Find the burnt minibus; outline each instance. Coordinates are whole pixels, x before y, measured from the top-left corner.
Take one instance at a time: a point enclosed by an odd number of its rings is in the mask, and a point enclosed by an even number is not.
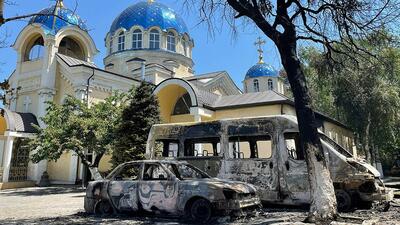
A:
[[[263,203],[291,205],[300,205],[309,204],[310,200],[309,184],[306,163],[303,152],[300,148],[299,134],[296,117],[285,115],[276,116],[232,119],[205,122],[154,125],[150,131],[147,143],[146,156],[149,159],[171,158],[186,161],[215,177],[251,183],[257,187],[258,193]],[[379,200],[391,200],[394,192],[385,188],[380,178],[380,174],[373,166],[355,158],[342,147],[321,132],[320,137],[335,189],[339,210],[349,210],[355,207],[361,207],[370,206],[373,201]]]

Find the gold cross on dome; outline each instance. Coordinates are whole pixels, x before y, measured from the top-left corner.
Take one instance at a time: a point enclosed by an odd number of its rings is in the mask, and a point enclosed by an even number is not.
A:
[[[259,54],[259,62],[257,63],[262,64],[264,63],[263,58],[263,51],[262,46],[266,44],[266,41],[264,40],[260,37],[258,37],[256,42],[253,44],[259,47],[258,48],[257,50]]]
[[[156,0],[148,0],[148,3],[152,3]]]

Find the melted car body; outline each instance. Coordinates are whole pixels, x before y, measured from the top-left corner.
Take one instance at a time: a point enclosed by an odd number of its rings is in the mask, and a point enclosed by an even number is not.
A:
[[[114,169],[105,179],[91,182],[88,184],[85,200],[85,210],[89,213],[98,213],[102,214],[115,212],[122,213],[132,213],[140,211],[144,211],[154,213],[160,213],[177,216],[186,215],[195,220],[207,220],[213,215],[227,215],[233,213],[240,213],[242,210],[260,205],[260,201],[256,194],[256,189],[251,185],[241,182],[237,182],[227,181],[211,177],[202,171],[191,165],[184,162],[151,160],[127,162]]]
[[[310,204],[310,195],[307,168],[303,152],[300,147],[300,142],[296,117],[283,115],[279,116],[233,119],[196,123],[166,124],[156,125],[151,129],[147,144],[146,157],[151,159],[162,158],[172,158],[185,161],[205,171],[215,177],[254,184],[262,201],[266,203],[294,205]],[[393,192],[385,188],[379,178],[380,174],[375,168],[368,164],[352,157],[350,153],[322,133],[320,135],[323,148],[335,188],[340,209],[347,210],[359,203],[367,205],[376,200],[390,200],[393,196]]]

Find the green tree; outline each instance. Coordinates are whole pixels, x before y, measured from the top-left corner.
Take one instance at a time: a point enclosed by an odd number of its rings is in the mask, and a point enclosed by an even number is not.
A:
[[[121,109],[123,104],[121,100],[123,95],[117,93],[101,102],[93,105],[89,108],[87,104],[71,96],[67,96],[63,104],[59,105],[52,102],[48,102],[47,114],[41,120],[47,125],[44,127],[36,127],[38,132],[37,136],[29,142],[31,149],[35,149],[31,158],[33,162],[37,163],[43,160],[57,161],[63,153],[71,151],[80,157],[82,163],[88,167],[94,179],[102,178],[98,171],[98,166],[103,155],[111,151],[112,142],[115,138],[114,133],[115,126],[120,118]],[[93,153],[95,159],[91,162],[87,156],[88,152]]]
[[[376,157],[380,154],[385,157],[390,157],[399,147],[400,113],[399,109],[400,105],[400,49],[398,45],[398,38],[393,36],[383,29],[378,32],[372,33],[366,38],[357,41],[368,47],[368,53],[342,55],[344,54],[333,54],[332,56],[336,63],[330,65],[326,63],[326,59],[325,55],[315,49],[309,48],[302,51],[303,62],[309,83],[310,87],[316,86],[318,87],[310,90],[316,98],[316,102],[320,102],[324,105],[333,105],[327,110],[332,114],[344,121],[357,133],[358,141],[366,157],[369,162],[376,162]],[[323,77],[322,82],[312,77]],[[330,101],[325,101],[328,95]],[[326,92],[320,90],[327,90]]]
[[[134,160],[143,159],[146,147],[147,138],[152,125],[160,122],[159,108],[158,101],[152,92],[154,87],[150,83],[142,82],[139,87],[131,91],[127,100],[129,101],[128,105],[123,110],[120,122],[117,126],[115,134],[117,138],[113,148],[112,161],[114,167],[115,167],[122,163]]]

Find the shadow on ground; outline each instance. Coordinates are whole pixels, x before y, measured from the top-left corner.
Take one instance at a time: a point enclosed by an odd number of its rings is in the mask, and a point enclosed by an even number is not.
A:
[[[13,189],[0,191],[0,195],[5,196],[35,196],[54,195],[65,194],[72,193],[70,194],[77,193],[83,193],[82,196],[83,198],[85,190],[80,186],[62,185],[58,185],[56,186],[45,187],[25,188],[20,190],[18,189]]]

